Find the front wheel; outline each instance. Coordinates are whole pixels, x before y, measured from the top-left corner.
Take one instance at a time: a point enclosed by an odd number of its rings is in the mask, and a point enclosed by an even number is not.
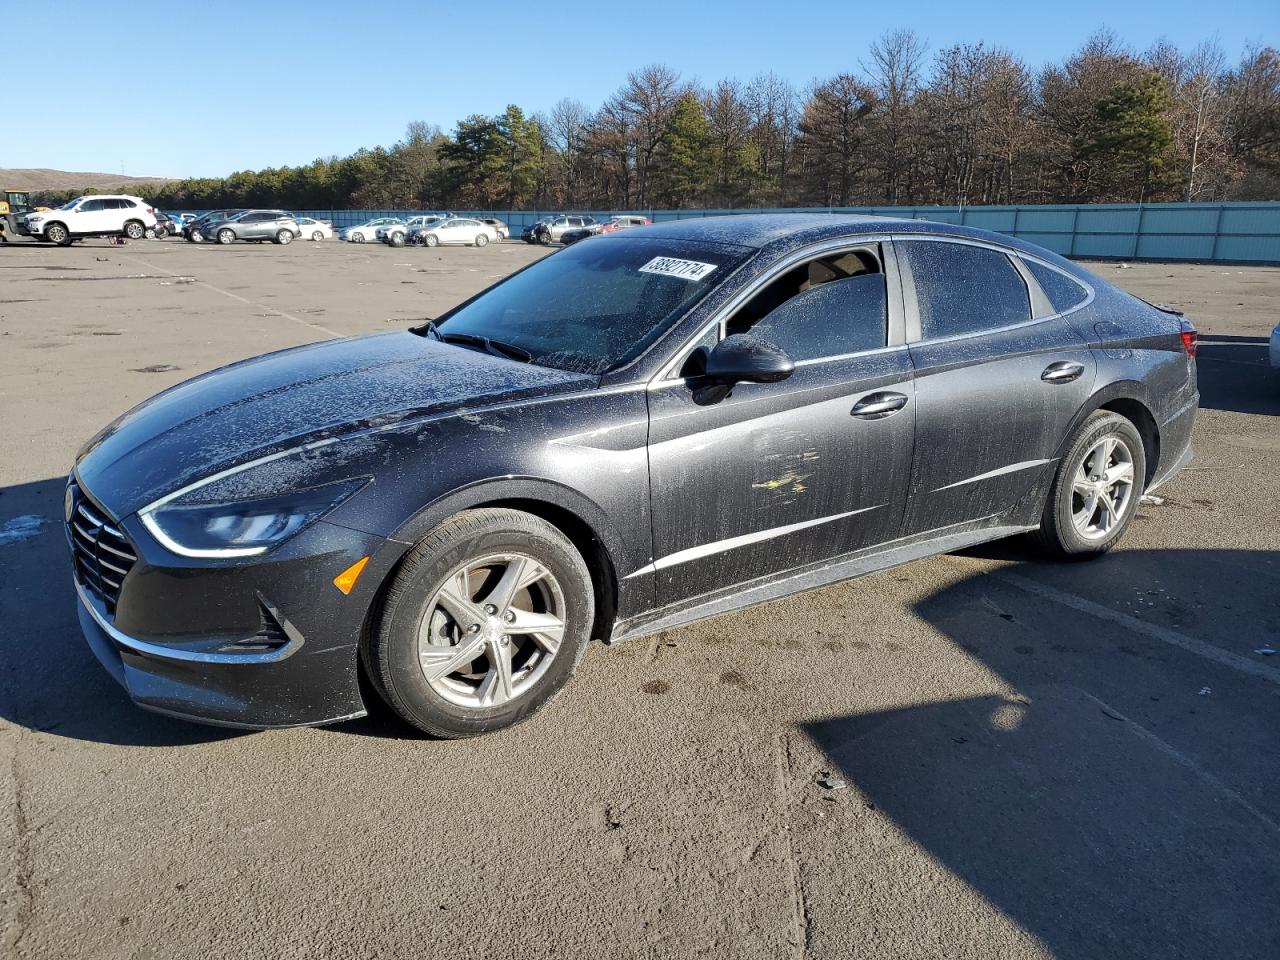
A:
[[[65,226],[59,223],[54,223],[49,225],[45,228],[44,237],[50,242],[62,246],[68,246],[71,242],[71,237],[69,232]]]
[[[557,529],[540,518],[516,510],[487,508],[460,513],[435,528],[410,552],[389,589],[364,653],[367,670],[389,705],[409,723],[436,737],[463,738],[510,726],[531,716],[556,694],[575,672],[588,640],[594,616],[594,595],[589,571],[573,544]]]
[[[1135,515],[1146,478],[1145,452],[1141,436],[1131,421],[1113,412],[1098,409],[1077,429],[1066,455],[1059,464],[1042,517],[1041,528],[1035,535],[1040,545],[1050,553],[1063,558],[1082,559],[1100,555],[1111,549],[1120,539]]]
[[[391,246],[397,248],[405,246],[405,233],[398,231],[394,231],[388,236],[388,241]]]
[[[311,237],[312,241],[316,242],[320,242],[324,239],[324,235],[322,231],[317,230],[312,233]]]
[[[235,238],[235,233],[230,229],[229,228],[218,231],[217,236],[217,243],[224,245],[228,245],[234,242]]]
[[[281,245],[286,245],[292,242],[294,238],[294,235],[292,231],[287,229],[280,229],[277,233],[274,239],[276,244]]]
[[[428,247],[436,247],[439,243],[438,238],[433,234],[427,234],[423,239],[423,244]]]

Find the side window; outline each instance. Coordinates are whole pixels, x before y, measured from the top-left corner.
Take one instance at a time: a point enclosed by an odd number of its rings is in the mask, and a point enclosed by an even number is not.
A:
[[[778,345],[795,361],[818,359],[885,347],[887,340],[887,296],[885,276],[876,256],[868,249],[860,249],[817,259],[793,268],[771,282],[734,313],[726,328],[729,335],[750,332]]]
[[[123,198],[119,198],[114,201],[115,206],[120,209],[132,209],[137,206],[133,201]]]
[[[1088,291],[1079,283],[1058,271],[1032,260],[1023,258],[1023,262],[1037,281],[1057,313],[1063,313],[1082,303],[1088,296]]]
[[[1031,320],[1030,299],[1026,284],[1006,253],[989,248],[943,241],[906,240],[895,242],[895,249],[903,252],[913,277],[923,339],[929,339],[971,333]]]
[[[97,212],[104,209],[104,201],[100,199],[94,199],[83,202],[78,209],[79,212]]]

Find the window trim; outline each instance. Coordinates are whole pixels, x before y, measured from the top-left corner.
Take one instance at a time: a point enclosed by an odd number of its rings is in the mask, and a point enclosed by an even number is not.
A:
[[[906,325],[906,342],[910,344],[920,343],[939,344],[1013,330],[1067,316],[1090,305],[1096,297],[1095,288],[1037,256],[994,242],[945,234],[895,234],[890,238],[894,243],[911,241],[944,242],[984,248],[1005,254],[1028,288],[1029,302],[1033,315],[1029,320],[940,337],[925,338],[922,333],[916,289],[910,264],[904,256],[899,258]],[[1061,313],[1052,312],[1052,305],[1034,277],[1021,261],[1024,256],[1060,273],[1084,287],[1088,294],[1084,300],[1070,309]],[[1035,316],[1035,296],[1034,291],[1048,304],[1050,312],[1042,316]]]
[[[1066,316],[1090,304],[1096,296],[1093,286],[1070,273],[1053,264],[1049,263],[1042,258],[1029,254],[1018,252],[1016,255],[1019,260],[1032,262],[1064,277],[1084,290],[1086,294],[1085,298],[1066,310],[1060,312],[1056,311],[1051,302],[1036,278],[1028,271],[1032,280],[1042,291],[1049,306],[1049,315],[1042,319],[1047,319]]]
[[[886,285],[887,341],[884,346],[846,354],[796,361],[796,366],[838,361],[900,347],[906,344],[902,295],[904,288],[890,236],[877,234],[854,238],[843,237],[825,241],[798,250],[776,262],[741,289],[715,312],[713,316],[688,337],[648,382],[647,389],[660,389],[674,383],[681,384],[686,380],[679,373],[692,351],[713,328],[718,328],[720,341],[724,339],[727,321],[737,309],[779,276],[805,262],[827,255],[880,245],[879,257]]]

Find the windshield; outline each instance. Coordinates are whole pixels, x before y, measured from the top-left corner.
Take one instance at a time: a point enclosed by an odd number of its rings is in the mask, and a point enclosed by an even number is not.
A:
[[[83,197],[79,197],[69,201],[57,209],[64,210],[70,210],[73,208],[85,198]]]
[[[515,347],[531,356],[531,363],[598,375],[638,355],[699,299],[731,273],[753,251],[736,245],[619,237],[570,247],[550,256],[484,292],[442,319],[437,327],[446,340],[452,334],[480,337]]]

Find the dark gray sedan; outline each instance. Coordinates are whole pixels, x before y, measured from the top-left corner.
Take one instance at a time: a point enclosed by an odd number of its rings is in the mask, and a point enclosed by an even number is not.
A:
[[[848,217],[758,215],[674,222],[592,239],[539,261],[431,322],[411,330],[319,343],[250,360],[190,380],[129,411],[93,438],[79,455],[67,488],[66,514],[83,628],[96,654],[141,706],[187,718],[252,727],[324,723],[365,713],[370,689],[418,728],[443,737],[471,736],[529,717],[570,679],[590,638],[615,643],[922,557],[1022,533],[1059,558],[1095,557],[1113,547],[1133,519],[1139,499],[1186,464],[1197,401],[1194,329],[1179,314],[1142,302],[1049,251],[1002,236],[936,223]]]

